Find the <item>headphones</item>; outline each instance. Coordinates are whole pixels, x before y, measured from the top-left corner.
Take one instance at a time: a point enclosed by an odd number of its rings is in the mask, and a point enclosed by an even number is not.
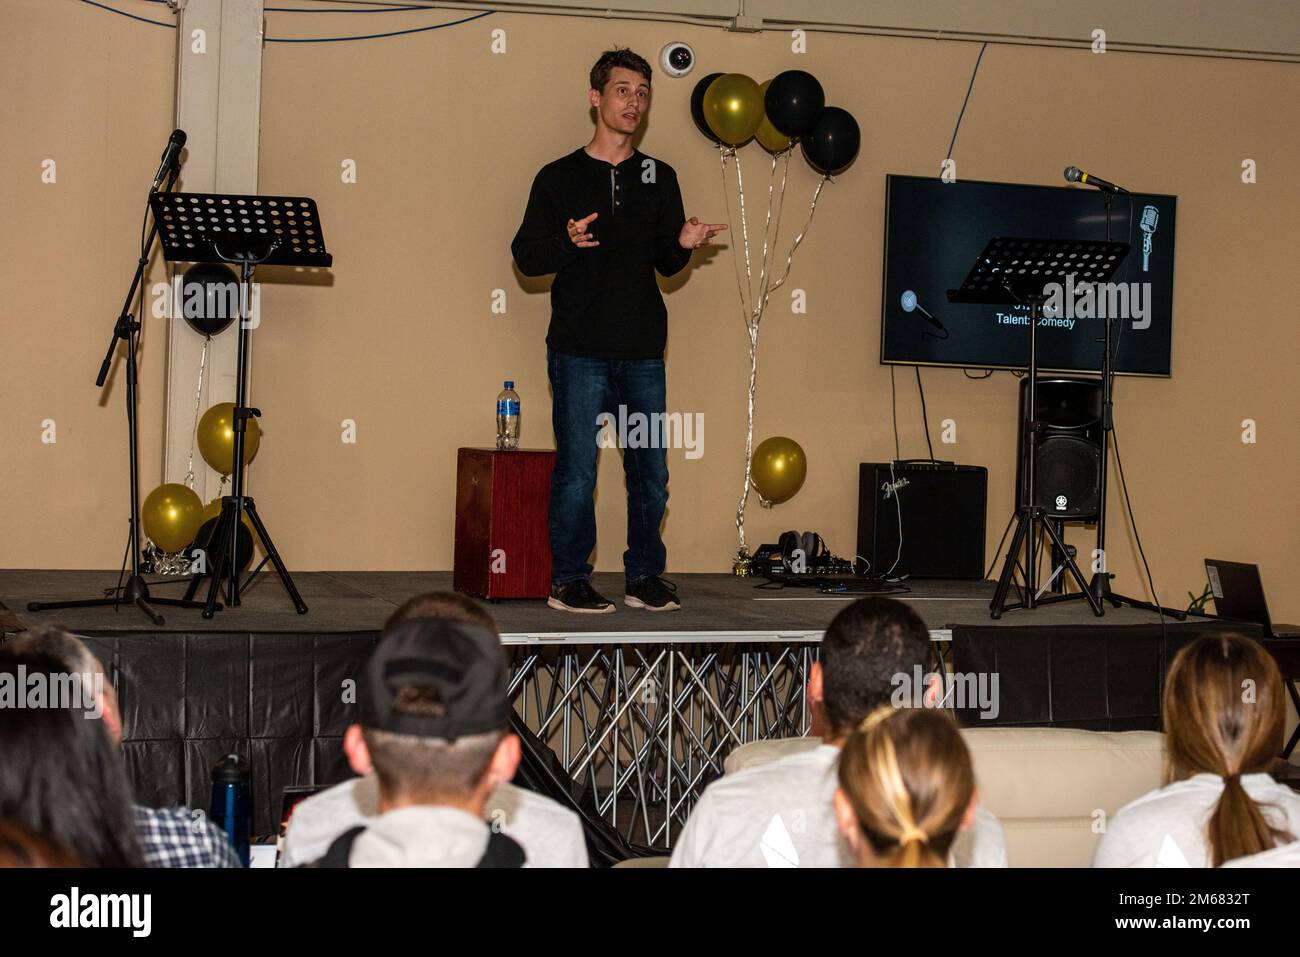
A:
[[[791,530],[782,533],[778,541],[778,548],[781,554],[783,564],[788,568],[794,559],[794,551],[801,549],[803,553],[803,559],[805,563],[810,564],[815,560],[828,556],[828,550],[823,539],[818,533],[811,531],[798,532]]]

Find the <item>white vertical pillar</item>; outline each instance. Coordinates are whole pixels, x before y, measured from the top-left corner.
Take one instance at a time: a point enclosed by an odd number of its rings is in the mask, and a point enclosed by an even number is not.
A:
[[[178,10],[176,104],[176,125],[188,135],[185,158],[177,189],[185,192],[255,193],[257,189],[264,0],[172,0]],[[213,404],[234,399],[237,355],[237,323],[211,339],[202,378],[202,395],[198,395],[203,338],[179,318],[168,322],[167,404],[164,460],[165,482],[184,482],[189,464],[196,417]],[[205,502],[217,494],[220,477],[208,467],[194,447],[195,490]],[[169,270],[169,282],[185,265]]]

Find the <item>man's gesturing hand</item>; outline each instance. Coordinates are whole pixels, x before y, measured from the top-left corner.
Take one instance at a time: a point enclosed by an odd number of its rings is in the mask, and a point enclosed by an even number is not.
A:
[[[581,220],[568,219],[567,230],[569,238],[575,245],[581,248],[588,248],[598,246],[599,242],[592,240],[592,234],[587,231],[588,226],[599,214],[594,212]]]
[[[706,224],[700,223],[697,217],[691,217],[683,226],[679,236],[679,243],[683,248],[692,249],[707,245],[718,232],[728,228],[726,224]]]

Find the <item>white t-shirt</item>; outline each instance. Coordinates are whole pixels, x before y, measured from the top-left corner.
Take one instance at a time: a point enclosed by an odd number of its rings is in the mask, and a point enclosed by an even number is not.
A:
[[[583,827],[578,815],[545,796],[504,782],[489,794],[484,813],[488,824],[499,821],[502,831],[521,845],[526,853],[526,867],[589,867]],[[294,867],[319,859],[339,835],[354,827],[369,825],[379,816],[379,790],[377,778],[373,775],[351,779],[304,800],[293,809],[279,866]]]
[[[487,850],[490,831],[483,821],[460,809],[443,806],[416,805],[399,808],[369,819],[367,828],[356,838],[348,857],[348,867],[355,868],[395,867],[418,868],[471,868],[476,866]]]
[[[1225,868],[1300,868],[1300,835],[1296,840],[1263,852],[1227,861],[1221,866]]]
[[[833,802],[838,783],[837,761],[840,750],[824,743],[816,748],[726,775],[706,788],[674,845],[670,867],[836,867],[852,865],[852,855],[838,831]],[[1006,845],[1001,826],[992,814],[979,808],[972,828],[959,834],[952,848],[950,864],[971,867],[1007,867]]]
[[[1210,867],[1209,849],[1206,837],[1206,826],[1223,790],[1223,779],[1215,775],[1202,773],[1153,791],[1123,807],[1107,823],[1096,849],[1093,867]],[[1242,785],[1272,825],[1283,829],[1300,839],[1300,795],[1275,781],[1268,774],[1252,774],[1241,777]]]

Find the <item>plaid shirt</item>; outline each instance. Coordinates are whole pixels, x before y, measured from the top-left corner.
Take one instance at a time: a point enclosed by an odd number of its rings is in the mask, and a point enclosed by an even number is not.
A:
[[[225,833],[201,812],[179,807],[157,809],[136,805],[134,811],[137,835],[143,850],[146,866],[156,868],[241,868],[240,860],[227,840]]]

